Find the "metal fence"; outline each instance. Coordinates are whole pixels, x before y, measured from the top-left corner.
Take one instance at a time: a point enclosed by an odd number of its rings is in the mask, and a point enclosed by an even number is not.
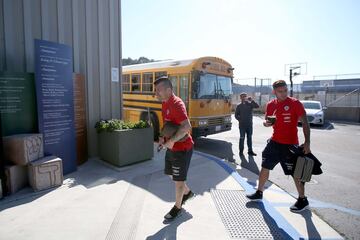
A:
[[[330,80],[328,76],[320,76],[324,78],[323,79],[316,75],[313,80],[303,81],[303,84],[296,84],[296,87],[294,87],[294,97],[303,100],[316,100],[321,102],[323,106],[340,107],[360,107],[360,73],[357,78],[353,75],[342,75],[342,78],[338,75],[332,77]],[[344,78],[350,76],[353,78]]]
[[[245,92],[247,93],[247,95],[252,97],[260,106],[264,106],[268,101],[274,97],[272,94],[272,79],[270,78],[248,78],[246,79],[234,79],[233,91],[233,95],[232,99],[233,105],[237,105],[241,100],[240,99],[240,93]]]
[[[360,107],[360,74],[344,74],[346,75],[318,76],[314,76],[312,80],[303,81],[301,84],[294,84],[293,87],[294,97],[303,100],[313,100],[320,101],[323,106],[336,107]],[[239,96],[241,92],[247,92],[248,95],[253,97],[262,107],[270,100],[274,98],[272,91],[272,85],[273,81],[269,78],[250,78],[246,79],[235,79],[233,87],[233,104],[237,104],[241,101]]]
[[[299,99],[302,100],[314,100],[319,101],[321,102],[323,106],[340,107],[360,107],[360,88],[355,88],[351,91],[347,92],[338,91],[334,90],[327,90],[315,92],[306,92],[308,93],[300,92],[294,92],[294,97]]]

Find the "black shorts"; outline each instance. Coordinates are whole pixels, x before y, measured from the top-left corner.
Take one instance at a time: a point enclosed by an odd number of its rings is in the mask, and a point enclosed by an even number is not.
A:
[[[290,151],[291,147],[295,146],[293,145],[285,144],[281,144],[274,141],[270,140],[262,153],[262,167],[266,169],[273,170],[274,167],[280,162],[281,165],[285,175],[293,175],[294,170],[296,161],[296,155]]]
[[[188,171],[193,151],[193,149],[186,151],[172,151],[168,149],[166,152],[165,159],[165,168],[164,173],[167,175],[171,175],[174,181],[186,181]]]

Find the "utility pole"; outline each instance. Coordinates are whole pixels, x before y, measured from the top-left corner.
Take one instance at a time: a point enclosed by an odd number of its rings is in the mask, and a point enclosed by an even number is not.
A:
[[[290,97],[293,97],[293,87],[292,74],[292,70],[294,69],[290,68],[289,72],[290,70],[290,76],[289,74],[290,80]]]
[[[300,74],[296,72],[295,71],[293,76],[293,71],[294,69],[298,69],[302,67],[299,66],[295,66],[297,67],[290,67],[289,71],[290,71],[289,77],[290,79],[290,97],[293,97],[293,84],[292,77],[297,75],[301,75]]]
[[[255,96],[256,98],[257,84],[257,79],[255,76],[254,81],[254,88],[253,93],[254,99],[256,99]]]
[[[263,80],[264,80],[262,77],[261,82],[260,93],[259,100],[259,104],[261,107],[262,90],[263,86]]]
[[[327,105],[327,97],[329,89],[328,85],[327,87],[326,85],[325,92],[325,99],[324,104],[325,102],[325,108]]]

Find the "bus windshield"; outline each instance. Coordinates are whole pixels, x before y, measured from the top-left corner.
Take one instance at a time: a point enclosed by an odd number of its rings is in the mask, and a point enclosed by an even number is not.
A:
[[[229,98],[232,93],[231,81],[230,77],[221,76],[212,74],[201,74],[196,76],[195,77],[193,98],[198,99],[218,99]]]

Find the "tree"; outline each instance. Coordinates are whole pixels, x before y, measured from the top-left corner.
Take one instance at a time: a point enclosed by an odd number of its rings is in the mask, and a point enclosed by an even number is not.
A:
[[[142,56],[137,59],[133,59],[129,57],[127,58],[122,59],[122,64],[123,66],[137,64],[147,63],[151,62],[155,62],[155,60],[153,59],[149,59],[145,57]]]

